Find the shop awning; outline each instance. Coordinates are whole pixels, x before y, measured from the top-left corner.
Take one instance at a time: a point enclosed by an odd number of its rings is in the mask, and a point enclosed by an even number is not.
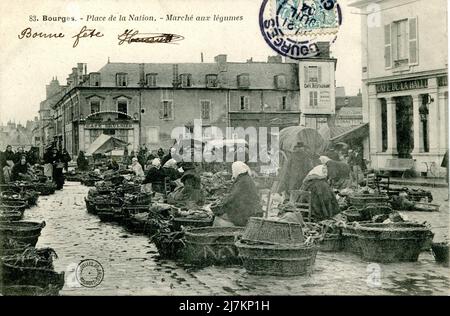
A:
[[[363,138],[368,137],[369,133],[369,123],[365,123],[360,125],[351,128],[344,132],[340,133],[340,134],[330,138],[330,142],[336,143],[341,142],[346,142],[346,143],[363,139]]]
[[[97,139],[95,139],[86,152],[87,157],[88,156],[92,156],[94,154],[102,154],[107,153],[117,148],[123,148],[128,145],[127,143],[121,140],[110,135],[101,134]]]

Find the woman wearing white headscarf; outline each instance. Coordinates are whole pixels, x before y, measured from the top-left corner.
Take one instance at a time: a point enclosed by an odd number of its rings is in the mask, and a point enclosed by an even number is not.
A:
[[[139,160],[135,157],[133,157],[132,160],[131,169],[138,178],[143,179],[145,176],[144,172],[142,167],[138,161]]]
[[[339,213],[340,209],[335,195],[327,181],[328,171],[326,165],[318,165],[311,170],[305,178],[302,185],[301,190],[307,191],[311,191],[311,210],[314,220],[318,221],[330,218]]]
[[[217,215],[213,226],[245,226],[250,217],[261,216],[262,212],[259,195],[253,180],[249,174],[251,169],[243,162],[237,161],[232,164],[232,175],[234,182],[230,194],[212,211]]]

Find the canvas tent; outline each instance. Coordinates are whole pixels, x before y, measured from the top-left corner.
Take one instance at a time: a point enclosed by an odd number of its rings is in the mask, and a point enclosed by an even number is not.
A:
[[[110,152],[118,148],[123,148],[129,145],[125,142],[121,140],[110,135],[101,134],[97,139],[95,139],[86,152],[86,156],[91,156],[95,154],[102,154]]]

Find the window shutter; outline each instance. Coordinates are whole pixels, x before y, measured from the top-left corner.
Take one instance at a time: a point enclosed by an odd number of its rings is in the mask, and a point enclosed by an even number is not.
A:
[[[308,72],[309,70],[307,66],[304,66],[304,70],[305,78],[304,76],[305,80],[305,83],[308,83],[309,81],[309,76]]]
[[[174,102],[170,101],[168,103],[168,117],[169,119],[173,119],[173,103]]]
[[[417,64],[418,62],[418,40],[417,19],[416,17],[414,18],[410,18],[409,21],[409,64]]]
[[[322,67],[320,66],[318,66],[318,83],[321,83],[322,81]]]
[[[161,101],[159,108],[159,118],[162,119],[164,118],[164,101]]]
[[[392,66],[392,50],[391,31],[391,24],[387,24],[389,25],[385,25],[384,29],[385,45],[385,50],[384,54],[385,60],[385,68],[391,68]]]
[[[249,108],[249,99],[250,98],[246,97],[244,99],[244,105],[246,110],[250,109]]]

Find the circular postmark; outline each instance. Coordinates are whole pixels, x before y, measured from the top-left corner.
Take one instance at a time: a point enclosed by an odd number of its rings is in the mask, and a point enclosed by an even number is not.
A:
[[[76,276],[77,280],[82,286],[91,288],[99,285],[102,281],[104,277],[104,271],[103,267],[97,260],[91,259],[86,259],[81,261],[78,265],[76,269]]]
[[[339,28],[342,23],[342,12],[337,0],[263,0],[260,10],[259,17],[259,23],[262,34],[267,44],[278,53],[286,57],[294,59],[299,59],[309,57],[315,57],[320,55],[320,42],[324,42],[333,43],[336,39]]]

